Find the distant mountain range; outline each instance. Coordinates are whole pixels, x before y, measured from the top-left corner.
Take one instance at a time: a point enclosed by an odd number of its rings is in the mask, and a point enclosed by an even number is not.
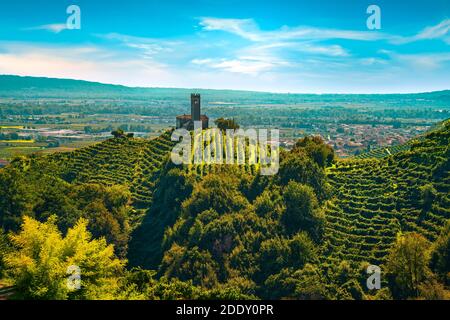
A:
[[[160,99],[166,97],[172,99],[186,99],[186,96],[193,91],[198,91],[212,100],[223,101],[223,102],[247,99],[266,102],[271,101],[276,103],[280,98],[283,103],[292,102],[325,101],[331,99],[335,101],[351,101],[355,100],[367,102],[367,99],[371,100],[414,99],[423,99],[438,100],[446,104],[450,104],[450,90],[423,93],[403,94],[309,94],[272,93],[230,90],[197,89],[187,88],[147,88],[131,87],[78,80],[37,77],[26,77],[11,75],[0,75],[0,97],[13,97],[31,98],[36,97],[40,98],[49,97],[82,98],[95,98],[156,99]]]

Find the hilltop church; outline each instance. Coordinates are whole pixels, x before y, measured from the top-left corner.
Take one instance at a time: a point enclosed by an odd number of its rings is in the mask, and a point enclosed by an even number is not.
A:
[[[191,96],[191,115],[184,114],[176,117],[176,128],[183,128],[189,130],[194,130],[194,121],[202,121],[202,129],[207,129],[209,125],[209,118],[205,115],[201,115],[201,99],[200,94],[196,94],[192,93]]]

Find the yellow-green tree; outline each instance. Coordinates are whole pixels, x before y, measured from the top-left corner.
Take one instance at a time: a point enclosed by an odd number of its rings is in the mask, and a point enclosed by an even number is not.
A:
[[[8,246],[6,233],[0,228],[0,279],[1,279],[3,275],[4,263],[4,256],[8,251]]]
[[[450,220],[442,230],[441,235],[437,239],[433,246],[432,250],[431,259],[431,266],[434,272],[438,275],[439,279],[443,281],[447,286],[450,286]]]
[[[29,217],[25,217],[19,233],[10,236],[11,243],[14,248],[13,252],[6,254],[5,261],[7,276],[14,281],[17,293],[16,298],[23,299],[113,299],[119,285],[119,277],[122,273],[125,262],[115,257],[113,245],[107,245],[106,239],[91,239],[91,235],[87,230],[87,221],[81,218],[74,227],[69,229],[65,238],[56,227],[55,217],[51,217],[47,222],[42,223]],[[80,271],[78,285],[71,271],[76,269]]]
[[[407,298],[420,296],[420,286],[426,281],[432,278],[432,273],[428,266],[430,261],[430,244],[427,239],[417,233],[409,233],[399,236],[388,257],[387,265],[386,265],[392,292],[395,298]]]

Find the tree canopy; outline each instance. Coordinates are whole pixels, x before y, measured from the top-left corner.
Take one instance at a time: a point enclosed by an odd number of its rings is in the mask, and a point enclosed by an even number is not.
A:
[[[24,217],[24,222],[19,233],[10,235],[11,244],[16,251],[8,253],[4,257],[7,275],[13,279],[16,289],[16,298],[25,299],[97,299],[114,298],[115,293],[119,286],[119,278],[123,270],[124,262],[115,257],[113,246],[106,243],[105,239],[92,239],[91,235],[87,230],[87,221],[82,219],[77,222],[73,228],[69,228],[65,237],[58,230],[55,217],[51,217],[48,221],[42,223],[28,217]],[[70,279],[71,266],[75,266],[80,272],[80,288],[76,290],[67,283]]]

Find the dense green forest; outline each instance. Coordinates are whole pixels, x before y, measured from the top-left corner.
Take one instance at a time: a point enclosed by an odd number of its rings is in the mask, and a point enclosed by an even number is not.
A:
[[[427,134],[390,154],[341,160],[334,155],[334,150],[316,136],[299,139],[291,151],[281,151],[279,173],[274,176],[261,176],[255,166],[193,165],[178,167],[170,161],[169,152],[174,144],[170,138],[170,131],[153,140],[140,139],[124,135],[73,152],[41,156],[18,157],[0,173],[0,279],[14,287],[12,298],[45,299],[364,299],[449,299],[450,271],[449,149],[450,123],[449,119]],[[381,272],[381,289],[368,289],[366,285],[368,265],[380,266]],[[67,268],[73,265],[80,266],[81,286],[79,290],[71,290],[66,286]]]

